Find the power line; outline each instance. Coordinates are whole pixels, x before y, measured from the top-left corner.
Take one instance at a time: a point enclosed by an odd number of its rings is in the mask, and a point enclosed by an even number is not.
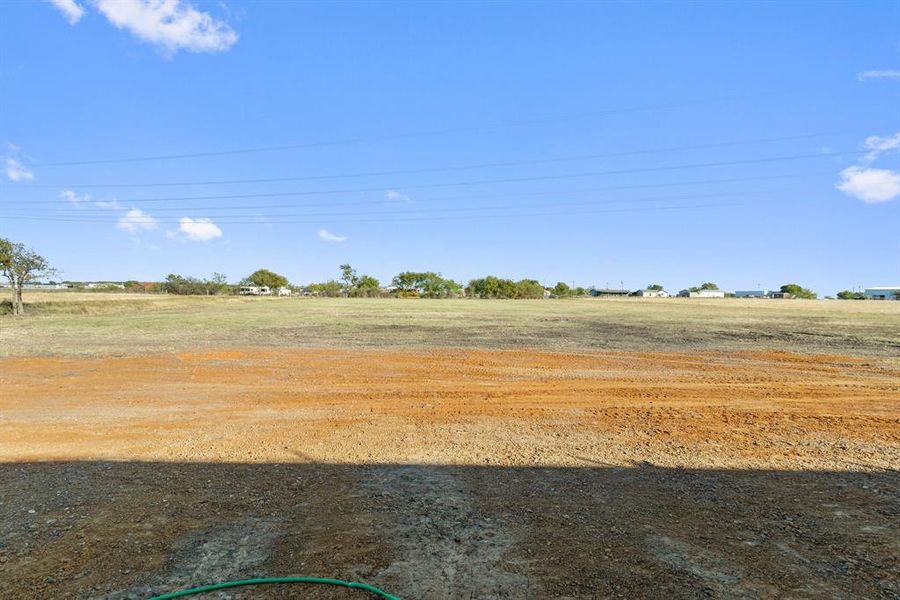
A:
[[[428,208],[416,208],[390,213],[394,215],[428,213],[444,213],[536,208],[550,208],[564,206],[591,206],[599,204],[614,204],[619,203],[632,204],[650,202],[666,202],[676,200],[692,200],[706,198],[722,198],[722,193],[709,193],[627,199],[602,199],[568,202],[556,202],[548,206],[548,203],[509,204],[489,206],[483,206]],[[325,218],[367,215],[386,215],[385,210],[378,211],[324,212],[255,215],[222,215],[202,213],[204,218],[210,218],[222,223],[237,222],[250,218],[259,219],[275,219],[308,217]],[[122,213],[111,214],[109,210],[103,211],[108,217],[100,218],[95,215],[84,215],[83,222],[103,222],[114,223],[119,221]],[[78,211],[61,215],[57,213],[50,215],[54,218],[65,218],[78,219]],[[747,196],[767,192],[749,191],[747,192],[730,192],[729,196]],[[14,213],[7,216],[21,217],[34,215]],[[185,209],[177,209],[183,216]],[[170,214],[159,218],[173,218]],[[152,216],[158,216],[160,211],[155,211]]]
[[[571,120],[589,117],[650,111],[720,101],[724,98],[710,98],[701,100],[617,109],[611,109],[574,114],[483,125],[444,129],[366,138],[355,138],[318,142],[310,142],[215,151],[144,156],[121,158],[63,161],[28,164],[33,167],[77,166],[81,165],[155,161],[274,152],[298,149],[390,141],[420,137],[428,137],[522,126]]]
[[[393,222],[434,221],[497,218],[540,217],[591,214],[640,212],[705,208],[713,208],[729,206],[738,206],[742,203],[732,203],[724,204],[716,203],[714,204],[703,204],[672,206],[575,211],[482,215],[455,215],[435,217],[381,218],[373,219],[352,219],[330,222],[349,223]],[[274,222],[261,221],[257,219],[240,222],[231,222],[230,225],[249,224],[309,224],[322,223],[322,219],[306,220],[281,220]],[[18,220],[88,223],[112,223],[107,220],[97,221],[66,219],[57,219],[50,217],[9,217]]]
[[[415,205],[443,202],[508,198],[563,196],[578,194],[653,188],[678,187],[705,184],[776,180],[834,174],[830,171],[822,171],[772,176],[696,180],[692,181],[582,188],[562,190],[527,192],[510,192],[495,194],[473,194],[462,196],[447,196],[417,199]],[[394,199],[367,200],[343,201],[335,200],[326,202],[275,204],[214,205],[163,207],[154,208],[154,212],[166,211],[170,212],[220,210],[264,210],[294,208],[312,208],[377,205],[410,206]],[[56,206],[41,206],[36,208],[52,210],[65,208],[67,213],[76,214],[96,213],[105,214],[115,210],[127,210],[127,206],[120,203],[112,207],[102,207],[78,206],[73,208],[58,201],[52,201]],[[64,211],[55,210],[54,215]],[[85,204],[93,204],[89,199]]]
[[[457,166],[394,170],[370,171],[351,173],[284,177],[254,178],[219,180],[206,180],[163,182],[57,184],[29,184],[29,188],[115,188],[138,187],[179,187],[213,185],[231,185],[345,179],[472,170],[491,168],[547,164],[604,158],[610,158],[731,147],[808,139],[848,132],[846,131],[829,132],[726,142],[634,150],[542,159],[491,162]]]
[[[761,158],[674,165],[585,172],[559,175],[545,175],[524,177],[491,179],[398,186],[391,186],[398,190],[429,189],[448,187],[459,187],[484,184],[560,180],[574,178],[610,175],[669,171],[676,170],[765,163],[825,157],[820,153]],[[141,198],[120,201],[127,203],[140,203],[201,200],[224,200],[229,199],[298,196],[386,191],[384,186],[376,187],[352,188],[329,190],[314,190],[244,194],[192,196],[183,196],[163,198]],[[58,200],[51,201],[8,201],[3,204],[32,204],[58,202]],[[863,154],[862,150],[836,152],[826,156],[858,154]]]

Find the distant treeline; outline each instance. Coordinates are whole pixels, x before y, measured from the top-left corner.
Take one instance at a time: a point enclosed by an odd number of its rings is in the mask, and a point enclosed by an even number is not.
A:
[[[383,286],[377,278],[364,274],[360,275],[349,265],[340,265],[340,278],[301,286],[291,285],[285,276],[266,269],[257,270],[236,284],[228,283],[225,274],[213,273],[208,279],[171,274],[162,282],[141,282],[137,281],[84,283],[62,282],[68,287],[88,291],[154,293],[181,295],[236,295],[243,286],[267,287],[273,294],[282,289],[289,289],[293,294],[327,297],[461,298],[512,299],[568,298],[607,294],[610,290],[596,290],[592,288],[572,287],[561,281],[550,289],[534,279],[512,280],[491,275],[471,280],[465,285],[434,272],[403,272],[393,277],[388,286]],[[812,291],[797,284],[786,284],[780,287],[780,293],[787,298],[813,299],[818,296]],[[866,298],[864,293],[846,290],[836,294],[838,299],[861,300]],[[715,283],[707,282],[688,288],[691,292],[720,289]],[[647,286],[646,291],[663,292],[663,286],[655,283]],[[734,293],[726,293],[725,297],[733,297]]]
[[[537,299],[547,297],[576,297],[589,295],[589,290],[581,287],[572,287],[561,281],[552,288],[545,288],[537,279],[512,280],[491,275],[471,280],[467,285],[444,277],[439,273],[406,271],[395,276],[386,287],[372,275],[360,274],[348,264],[340,265],[340,278],[293,287],[284,276],[266,269],[260,269],[235,284],[229,283],[222,273],[213,273],[208,279],[170,273],[163,282],[141,282],[133,280],[120,283],[111,282],[89,288],[94,290],[183,295],[227,295],[238,294],[242,286],[266,287],[274,291],[285,287],[298,294],[328,297],[363,297],[448,298],[468,297],[498,299]],[[74,282],[66,282],[75,288],[89,289]]]
[[[551,288],[534,279],[512,280],[491,275],[470,280],[466,285],[444,277],[440,273],[407,271],[396,275],[386,287],[375,277],[359,273],[349,265],[341,265],[339,278],[303,286],[291,285],[286,277],[266,269],[259,269],[237,283],[229,283],[225,275],[214,272],[208,279],[171,274],[162,282],[141,282],[134,280],[119,282],[97,282],[87,283],[67,281],[40,285],[50,287],[64,287],[85,291],[108,292],[155,293],[179,295],[237,295],[244,286],[266,287],[274,294],[287,288],[292,294],[326,297],[460,298],[507,299],[571,298],[595,295],[628,295],[627,290],[596,290],[592,288],[572,287],[561,281]],[[816,293],[797,284],[786,284],[780,287],[780,293],[786,298],[816,299]],[[838,300],[862,300],[867,298],[862,292],[845,290],[835,294]],[[704,282],[685,291],[720,290],[716,283]],[[664,292],[662,284],[654,283],[643,289],[649,292]],[[725,297],[734,297],[735,293],[725,293]],[[636,292],[630,295],[649,295]]]

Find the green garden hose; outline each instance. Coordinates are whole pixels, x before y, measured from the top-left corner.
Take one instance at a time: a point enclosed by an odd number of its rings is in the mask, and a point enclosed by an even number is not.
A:
[[[149,600],[168,600],[226,588],[250,585],[292,583],[303,583],[332,585],[365,590],[385,600],[400,600],[399,598],[368,584],[327,578],[307,577],[275,577],[273,578],[263,578],[229,581],[192,588],[153,597]]]

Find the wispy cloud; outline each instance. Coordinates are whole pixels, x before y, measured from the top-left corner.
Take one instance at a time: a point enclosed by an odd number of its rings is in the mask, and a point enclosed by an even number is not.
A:
[[[197,10],[191,4],[178,0],[93,0],[94,6],[117,28],[126,30],[139,39],[158,46],[170,57],[180,50],[199,53],[226,51],[238,41],[238,34],[225,22],[214,18],[211,14]]]
[[[900,70],[894,69],[889,69],[887,70],[871,70],[860,72],[857,76],[859,81],[864,81],[876,79],[896,79],[900,80]]]
[[[121,230],[134,235],[146,230],[155,230],[158,226],[158,221],[153,217],[144,212],[140,209],[136,208],[132,208],[120,217],[116,227]]]
[[[342,236],[336,235],[330,232],[326,229],[321,229],[318,233],[318,237],[324,241],[329,242],[334,242],[339,243],[347,241],[349,238],[346,236]]]
[[[20,158],[22,153],[20,147],[8,141],[4,161],[4,172],[7,178],[13,182],[30,181],[35,179],[34,173],[22,164]]]
[[[197,9],[187,1],[181,0],[89,0],[87,4],[102,14],[116,28],[126,30],[139,40],[150,43],[160,48],[165,56],[172,57],[180,50],[199,53],[225,52],[238,41],[238,34],[225,22],[216,18],[209,13]],[[60,11],[70,24],[74,25],[84,16],[85,8],[74,0],[46,0]]]
[[[385,194],[385,196],[388,200],[402,202],[410,203],[412,202],[411,198],[407,195],[400,192],[396,190],[388,190]]]
[[[14,182],[28,181],[32,181],[35,177],[33,172],[22,164],[16,159],[8,156],[5,160],[5,172],[8,179]]]
[[[99,208],[104,209],[115,210],[123,208],[116,199],[106,201],[99,201],[93,202],[93,205]]]
[[[206,218],[201,218],[195,219],[188,217],[179,218],[179,227],[177,232],[168,232],[169,237],[177,237],[180,235],[188,240],[195,241],[209,241],[223,236],[223,230],[210,219]]]
[[[46,0],[60,11],[69,23],[70,25],[74,25],[81,19],[84,14],[84,8],[78,4],[73,0]]]
[[[894,150],[900,149],[900,131],[893,135],[885,137],[875,136],[870,136],[865,140],[864,145],[870,151],[864,156],[865,160],[870,162],[875,160],[880,154]]]
[[[900,173],[887,169],[870,168],[857,166],[853,166],[843,170],[840,174],[841,180],[836,186],[839,190],[866,203],[881,203],[890,201],[900,196]]]
[[[80,196],[73,190],[64,190],[59,193],[59,198],[72,204],[77,207],[84,207],[88,205],[107,210],[123,210],[122,206],[116,199],[97,201],[92,201],[92,197],[86,193]]]
[[[90,201],[90,194],[84,194],[83,196],[79,196],[72,190],[64,190],[59,193],[59,198],[63,200],[73,204],[79,206],[84,202]]]

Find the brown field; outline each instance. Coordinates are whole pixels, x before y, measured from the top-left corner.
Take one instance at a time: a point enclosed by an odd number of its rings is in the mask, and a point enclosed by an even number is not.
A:
[[[20,321],[0,317],[0,525],[0,598],[138,598],[210,582],[256,576],[309,575],[367,581],[404,598],[900,598],[900,326],[900,303],[472,302],[300,300],[251,302],[235,299],[114,299],[51,300]],[[235,589],[219,598],[364,598],[362,591],[298,587]]]

